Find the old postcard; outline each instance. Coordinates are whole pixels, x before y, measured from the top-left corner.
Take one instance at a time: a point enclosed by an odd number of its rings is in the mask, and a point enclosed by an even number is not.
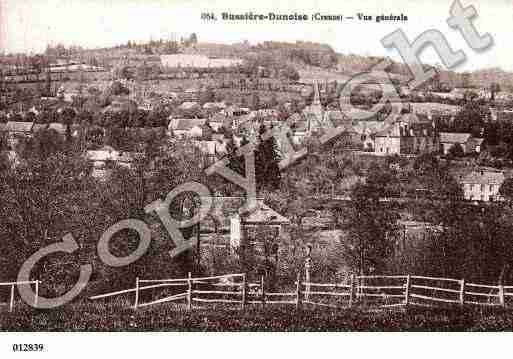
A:
[[[513,52],[511,45],[513,2],[504,0],[299,1],[263,0],[258,2],[155,0],[0,0],[0,332],[78,332],[88,338],[83,332],[312,332],[511,331],[513,323]],[[49,338],[5,336],[0,345],[9,357],[17,352],[56,353],[56,343]],[[151,340],[167,340],[155,334]]]

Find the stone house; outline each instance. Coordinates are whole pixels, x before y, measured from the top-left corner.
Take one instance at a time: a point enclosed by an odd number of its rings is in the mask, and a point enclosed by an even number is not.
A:
[[[481,201],[485,202],[499,200],[501,197],[499,193],[500,188],[505,179],[504,172],[495,170],[484,169],[480,170],[475,170],[465,175],[460,176],[459,182],[462,187],[465,200]]]

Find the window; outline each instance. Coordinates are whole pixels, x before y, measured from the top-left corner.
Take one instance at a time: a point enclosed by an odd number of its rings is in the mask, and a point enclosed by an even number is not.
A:
[[[484,192],[485,190],[485,185],[483,184],[481,184],[480,189],[481,187],[481,192]]]

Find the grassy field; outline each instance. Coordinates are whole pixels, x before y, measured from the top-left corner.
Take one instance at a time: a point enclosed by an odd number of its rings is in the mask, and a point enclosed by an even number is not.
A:
[[[110,304],[85,302],[72,304],[53,310],[36,310],[26,307],[20,307],[12,313],[3,311],[0,315],[0,330],[5,331],[511,331],[513,327],[513,310],[504,310],[438,309],[378,310],[350,309],[345,310],[305,309],[297,311],[290,306],[261,308],[252,306],[244,311],[219,308],[199,309],[188,312],[169,305],[162,305],[136,311],[119,302]]]

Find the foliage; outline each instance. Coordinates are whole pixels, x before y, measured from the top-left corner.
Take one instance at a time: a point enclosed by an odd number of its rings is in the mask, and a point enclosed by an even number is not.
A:
[[[344,253],[350,266],[358,273],[365,274],[376,272],[384,272],[387,258],[391,256],[393,247],[393,235],[396,230],[397,213],[388,208],[386,204],[380,203],[380,198],[386,187],[389,179],[389,174],[377,171],[373,171],[371,176],[368,176],[365,183],[357,183],[354,187],[351,194],[352,201],[347,211],[337,211],[337,222],[341,229],[348,231],[343,243],[345,247]]]
[[[260,132],[259,142],[256,149],[255,160],[255,173],[257,188],[262,188],[267,187],[273,189],[278,189],[281,181],[281,174],[279,166],[280,156],[278,152],[278,146],[274,137],[274,135],[264,139],[264,135],[267,131],[264,125],[261,125]]]
[[[513,179],[509,178],[504,181],[499,190],[499,193],[509,200],[513,199]]]

